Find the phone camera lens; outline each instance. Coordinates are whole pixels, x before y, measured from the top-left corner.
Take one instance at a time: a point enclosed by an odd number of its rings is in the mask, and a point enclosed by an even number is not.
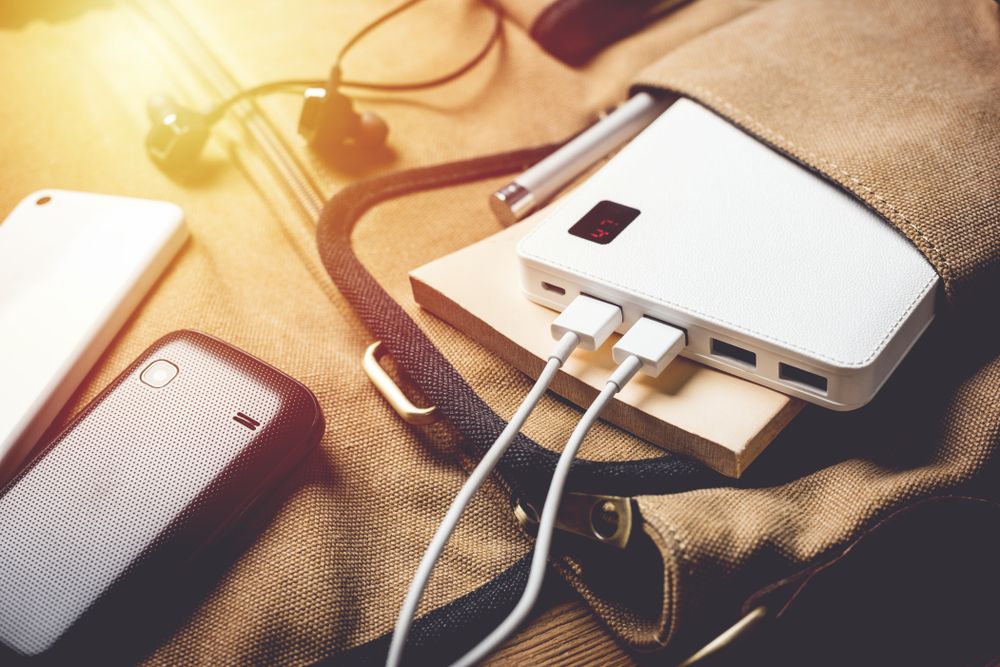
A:
[[[154,388],[162,388],[172,381],[179,371],[178,367],[172,363],[163,359],[155,360],[145,368],[140,375],[140,380],[145,384]]]

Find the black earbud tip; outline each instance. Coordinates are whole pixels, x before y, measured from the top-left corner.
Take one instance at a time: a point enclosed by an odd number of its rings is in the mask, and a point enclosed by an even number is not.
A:
[[[198,158],[209,135],[209,125],[203,115],[175,103],[170,97],[163,95],[156,95],[147,102],[147,109],[152,124],[146,139],[147,153],[158,166],[166,171],[176,171],[190,164]]]
[[[389,132],[389,127],[385,120],[378,115],[367,111],[360,114],[357,139],[358,144],[367,148],[372,148],[381,146],[385,144],[387,140]]]

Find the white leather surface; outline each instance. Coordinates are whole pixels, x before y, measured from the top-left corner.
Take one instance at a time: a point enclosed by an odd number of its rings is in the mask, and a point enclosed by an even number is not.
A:
[[[937,276],[923,257],[903,236],[843,192],[760,143],[692,101],[681,99],[603,168],[562,200],[518,248],[523,261],[529,266],[599,284],[691,315],[690,319],[795,352],[824,366],[848,369],[871,365],[920,300],[936,285]],[[609,245],[601,245],[570,235],[567,230],[599,201],[608,199],[639,209],[642,213]]]

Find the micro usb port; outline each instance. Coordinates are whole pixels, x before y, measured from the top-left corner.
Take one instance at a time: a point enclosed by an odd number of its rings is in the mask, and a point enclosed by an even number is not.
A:
[[[548,282],[542,281],[541,285],[544,290],[560,295],[566,295],[566,289],[557,285]]]

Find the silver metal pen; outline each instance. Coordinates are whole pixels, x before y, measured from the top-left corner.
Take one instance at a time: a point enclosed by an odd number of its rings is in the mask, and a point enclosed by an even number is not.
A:
[[[550,199],[569,183],[588,168],[639,133],[670,105],[672,98],[658,98],[640,91],[595,124],[520,175],[516,179],[490,196],[490,207],[500,222],[507,225],[522,219]]]

